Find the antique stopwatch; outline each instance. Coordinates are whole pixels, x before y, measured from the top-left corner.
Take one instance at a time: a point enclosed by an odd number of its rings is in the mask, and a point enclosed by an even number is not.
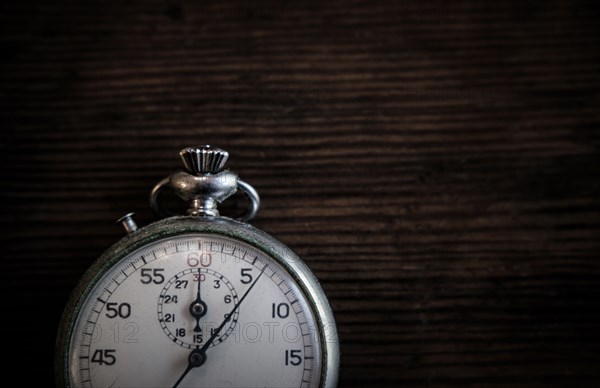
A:
[[[229,153],[220,149],[204,146],[180,151],[186,170],[174,173],[157,184],[151,192],[151,206],[158,214],[167,215],[158,201],[160,193],[169,188],[190,204],[186,216],[171,216],[139,229],[129,214],[121,220],[128,234],[100,257],[84,275],[65,310],[58,335],[56,365],[58,386],[74,387],[334,387],[337,383],[339,357],[337,331],[329,303],[316,279],[301,259],[278,240],[244,222],[250,220],[259,208],[259,197],[255,190],[231,171],[223,168]],[[217,205],[240,189],[252,204],[246,214],[236,220],[218,215]]]

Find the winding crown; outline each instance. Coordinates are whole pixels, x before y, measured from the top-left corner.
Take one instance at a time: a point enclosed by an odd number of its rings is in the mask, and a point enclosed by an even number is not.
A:
[[[191,147],[180,150],[180,156],[188,172],[194,175],[199,175],[216,174],[222,171],[228,158],[229,154],[228,152],[219,148],[212,147],[209,145],[198,147]]]

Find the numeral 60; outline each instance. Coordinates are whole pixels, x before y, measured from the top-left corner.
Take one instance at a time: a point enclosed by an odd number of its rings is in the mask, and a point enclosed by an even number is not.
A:
[[[207,267],[211,265],[212,261],[212,255],[209,253],[202,253],[200,254],[196,253],[192,253],[188,255],[187,262],[188,266],[193,267],[197,267],[200,265],[203,267]]]

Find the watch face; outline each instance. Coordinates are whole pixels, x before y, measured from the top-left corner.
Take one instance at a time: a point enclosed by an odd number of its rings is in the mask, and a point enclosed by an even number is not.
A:
[[[156,240],[133,251],[108,268],[91,287],[75,309],[76,315],[66,337],[65,371],[67,383],[74,387],[320,387],[322,369],[324,365],[321,328],[309,295],[285,266],[262,251],[239,239],[211,233],[188,233]]]

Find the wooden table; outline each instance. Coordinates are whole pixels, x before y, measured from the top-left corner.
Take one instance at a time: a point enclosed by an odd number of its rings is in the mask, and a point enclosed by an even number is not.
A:
[[[2,2],[1,128],[2,326],[10,368],[22,368],[34,386],[51,386],[54,335],[63,305],[81,274],[102,251],[123,235],[113,220],[132,210],[142,225],[152,221],[146,198],[153,184],[179,166],[177,151],[184,146],[207,143],[224,147],[232,154],[230,166],[262,194],[263,206],[255,225],[280,238],[306,260],[326,289],[338,321],[342,354],[340,386],[491,386],[600,386],[600,28],[594,2],[360,1],[106,1]]]

